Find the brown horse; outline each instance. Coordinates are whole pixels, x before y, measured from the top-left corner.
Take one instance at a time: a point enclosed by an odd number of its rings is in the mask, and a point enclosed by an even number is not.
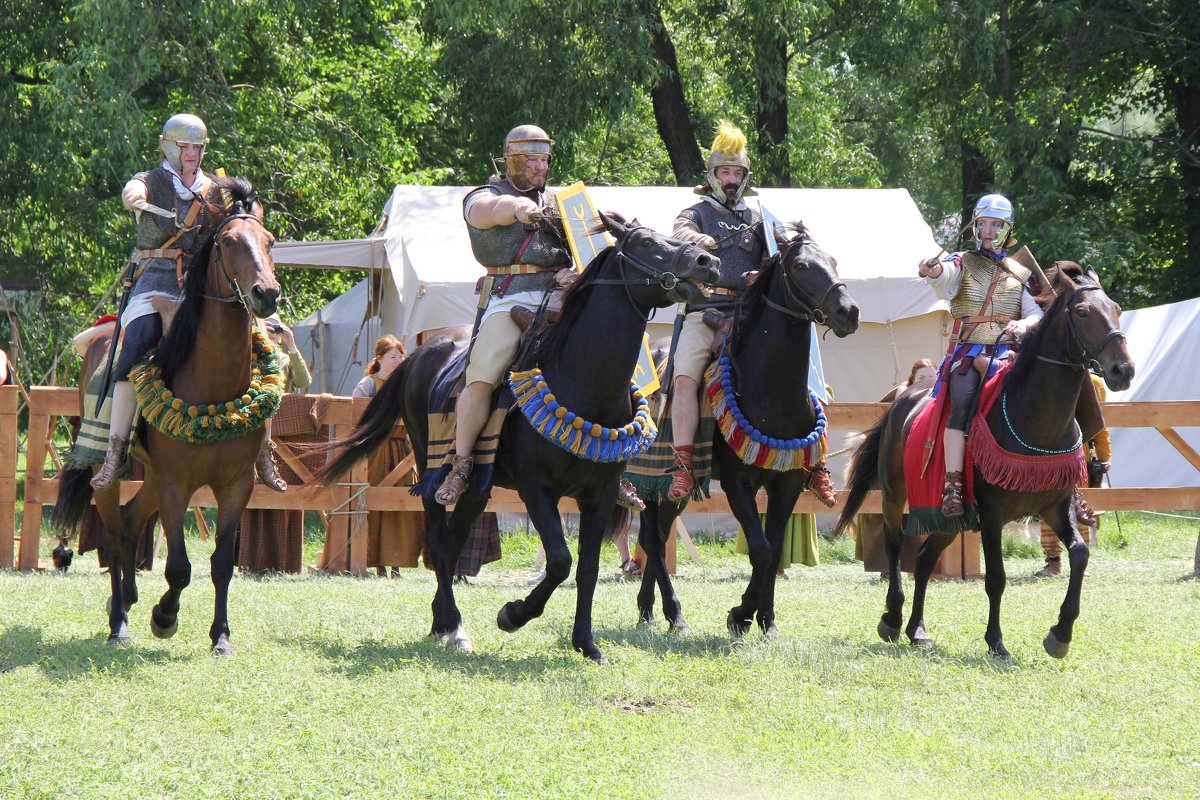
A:
[[[199,487],[210,486],[218,503],[216,548],[211,560],[211,575],[217,595],[210,637],[215,655],[233,655],[227,616],[228,587],[233,573],[235,536],[238,522],[253,490],[255,460],[265,435],[263,427],[238,437],[200,444],[174,440],[143,422],[138,432],[149,456],[146,481],[131,502],[121,509],[118,485],[95,492],[96,505],[105,525],[105,548],[110,560],[109,644],[129,643],[128,612],[137,599],[134,564],[137,537],[148,517],[157,509],[167,536],[166,591],[152,611],[150,625],[155,637],[170,638],[177,630],[180,594],[192,578],[183,537],[183,518],[190,498]],[[167,386],[184,405],[224,405],[246,394],[252,383],[254,318],[274,314],[280,294],[270,250],[275,238],[262,224],[262,206],[253,198],[251,184],[241,179],[216,179],[233,199],[232,213],[209,207],[219,221],[213,236],[203,242],[189,264],[181,307],[154,357]],[[52,518],[57,526],[68,528],[78,520],[91,498],[90,469],[65,471]]]
[[[1016,361],[1003,379],[1000,399],[975,424],[984,423],[1004,451],[1028,456],[1069,453],[1083,437],[1074,416],[1089,368],[1098,370],[1112,391],[1128,389],[1135,371],[1119,323],[1120,307],[1105,294],[1095,273],[1072,262],[1058,262],[1050,275],[1056,296],[1046,309],[1044,318],[1023,343]],[[985,585],[990,611],[984,638],[992,656],[1008,663],[1012,657],[1003,643],[999,615],[1005,580],[1001,546],[1002,525],[1016,518],[1036,514],[1053,527],[1069,554],[1070,579],[1057,624],[1051,627],[1042,644],[1051,657],[1062,658],[1067,654],[1078,614],[1082,581],[1090,552],[1078,531],[1071,500],[1074,487],[1024,492],[987,482],[977,465],[974,470],[974,494],[985,559]],[[868,431],[852,462],[848,496],[836,529],[844,530],[860,507],[869,489],[877,483],[883,491],[883,509],[890,578],[885,611],[877,627],[880,637],[889,642],[899,639],[904,599],[899,566],[903,513],[907,498],[903,455],[910,429],[919,411],[929,403],[930,393],[926,390],[903,394],[879,422]],[[953,541],[955,534],[934,533],[922,544],[916,564],[913,609],[905,631],[912,644],[928,647],[932,643],[924,627],[923,612],[927,584],[940,553]]]

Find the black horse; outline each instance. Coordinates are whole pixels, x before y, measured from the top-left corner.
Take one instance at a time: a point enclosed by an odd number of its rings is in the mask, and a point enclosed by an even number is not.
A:
[[[796,234],[790,241],[777,238],[781,251],[766,261],[755,281],[741,294],[725,351],[735,380],[736,403],[753,427],[779,440],[802,439],[815,430],[817,419],[808,384],[812,322],[829,326],[839,338],[857,330],[860,311],[836,273],[836,261],[816,244],[803,226],[797,226]],[[756,614],[761,628],[770,635],[776,634],[774,602],[775,579],[787,523],[810,475],[804,468],[777,470],[747,465],[727,442],[718,427],[713,433],[714,477],[719,478],[730,507],[745,533],[753,573],[740,604],[730,610],[727,621],[731,633],[743,636]],[[641,542],[648,556],[637,601],[642,622],[652,624],[656,581],[663,595],[663,612],[673,630],[687,627],[665,563],[665,542],[675,520],[687,504],[648,498],[641,519]],[[768,497],[765,532],[757,510],[756,492],[765,487]]]
[[[1128,388],[1135,372],[1119,323],[1120,308],[1103,290],[1095,273],[1072,262],[1058,262],[1049,274],[1055,293],[1041,322],[1023,342],[1018,357],[1003,379],[1001,397],[975,425],[985,424],[1000,447],[1010,453],[1031,455],[1070,452],[1082,439],[1074,416],[1089,367],[1100,371],[1108,387],[1115,392]],[[989,615],[985,638],[991,654],[1006,663],[1012,659],[1003,642],[999,617],[1005,579],[1000,534],[1004,524],[1019,517],[1037,514],[1053,528],[1069,554],[1070,579],[1057,624],[1051,627],[1042,644],[1051,657],[1062,658],[1067,654],[1078,614],[1081,586],[1090,551],[1076,528],[1071,487],[1046,491],[1014,491],[988,482],[977,465],[974,470],[974,493],[984,552]],[[848,495],[837,529],[845,529],[875,483],[882,489],[886,544],[891,575],[885,610],[876,630],[889,643],[899,638],[904,600],[899,567],[903,513],[907,498],[903,452],[913,420],[930,399],[930,389],[903,395],[868,433],[852,461]],[[927,647],[932,644],[922,620],[927,585],[939,555],[954,540],[954,534],[933,534],[923,543],[916,564],[913,610],[905,631],[911,643]]]
[[[603,223],[618,241],[595,258],[566,296],[560,318],[520,367],[538,366],[558,405],[573,415],[607,429],[623,428],[634,416],[630,386],[648,316],[653,308],[701,298],[701,284],[716,282],[718,260],[697,247],[668,238],[642,226],[602,214]],[[509,602],[499,611],[497,624],[511,633],[542,613],[554,589],[567,578],[572,564],[557,505],[562,497],[574,497],[580,509],[578,592],[572,645],[597,663],[607,660],[593,640],[591,613],[602,538],[616,527],[620,515],[613,512],[624,461],[599,462],[577,457],[542,437],[521,414],[509,414],[500,433],[494,484],[517,489],[546,551],[546,576],[525,599]],[[387,438],[397,418],[403,415],[422,476],[429,445],[430,388],[443,381],[448,367],[462,362],[471,331],[465,327],[416,349],[371,401],[354,433],[330,446],[340,451],[320,475],[326,482],[343,473]],[[450,513],[425,493],[426,535],[439,585],[434,599],[432,631],[447,645],[471,649],[452,590],[453,569],[473,522],[488,502],[468,490]]]

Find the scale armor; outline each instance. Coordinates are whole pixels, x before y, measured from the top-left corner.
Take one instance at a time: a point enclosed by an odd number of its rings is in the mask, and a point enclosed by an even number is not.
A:
[[[958,290],[950,303],[950,314],[956,319],[979,315],[995,271],[1000,268],[991,257],[978,252],[962,253],[961,261],[962,275]],[[1011,273],[1004,273],[987,306],[981,313],[985,316],[1000,316],[1016,319],[1020,319],[1022,294],[1032,272],[1013,259],[1005,257],[1003,263]],[[983,322],[976,325],[963,342],[975,344],[994,344],[1005,328],[1004,322]],[[1014,344],[1015,340],[1006,334],[1000,339],[1001,343]]]
[[[521,263],[544,267],[548,270],[569,267],[571,263],[570,254],[559,234],[544,223],[529,223],[536,228],[518,263],[517,254],[531,229],[525,224],[517,221],[509,225],[483,229],[476,228],[468,223],[467,227],[473,254],[478,262],[487,267],[501,267]],[[464,214],[467,200],[481,192],[490,192],[498,195],[530,197],[530,193],[519,192],[507,179],[500,178],[470,192],[464,200]],[[548,216],[556,212],[555,193],[548,189],[533,198]]]

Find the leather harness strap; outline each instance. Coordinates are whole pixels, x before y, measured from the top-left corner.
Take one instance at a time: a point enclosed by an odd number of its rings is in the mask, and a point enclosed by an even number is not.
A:
[[[183,287],[183,259],[185,252],[179,248],[172,248],[171,245],[178,241],[185,233],[192,229],[203,204],[200,198],[196,196],[183,222],[173,236],[159,248],[144,250],[134,250],[132,256],[140,262],[150,258],[165,258],[175,260],[178,286]],[[145,269],[144,263],[140,263],[132,279],[135,283]]]

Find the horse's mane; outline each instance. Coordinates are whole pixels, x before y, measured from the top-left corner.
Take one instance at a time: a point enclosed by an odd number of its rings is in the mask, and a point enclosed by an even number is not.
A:
[[[586,306],[589,297],[601,270],[616,248],[610,245],[598,254],[586,267],[577,281],[564,291],[560,316],[556,324],[548,326],[543,336],[529,355],[521,359],[518,368],[527,369],[535,365],[544,365],[553,363],[566,337]]]
[[[204,238],[188,261],[184,281],[182,302],[168,331],[154,353],[162,370],[163,380],[170,386],[177,369],[184,364],[194,348],[197,330],[199,326],[207,275],[207,266],[215,240],[212,234]],[[247,209],[253,202],[253,187],[246,179],[238,177],[213,177],[213,184],[227,192],[235,205],[240,204]]]
[[[800,221],[787,226],[795,232],[795,236],[785,242],[776,240],[779,245],[779,251],[763,263],[755,280],[740,294],[737,313],[735,317],[736,325],[730,334],[730,350],[734,349],[740,340],[742,331],[751,329],[757,324],[765,305],[764,300],[770,287],[775,271],[782,262],[784,252],[795,242],[799,248],[812,241],[805,226]]]
[[[1027,379],[1036,361],[1044,340],[1050,327],[1050,322],[1063,312],[1063,308],[1077,286],[1092,283],[1083,272],[1082,268],[1073,262],[1057,262],[1052,271],[1057,271],[1059,275],[1056,288],[1057,294],[1044,309],[1044,316],[1029,335],[1021,342],[1017,357],[1006,378],[1006,385],[1017,386]],[[1045,287],[1039,299],[1052,296],[1050,287]]]

